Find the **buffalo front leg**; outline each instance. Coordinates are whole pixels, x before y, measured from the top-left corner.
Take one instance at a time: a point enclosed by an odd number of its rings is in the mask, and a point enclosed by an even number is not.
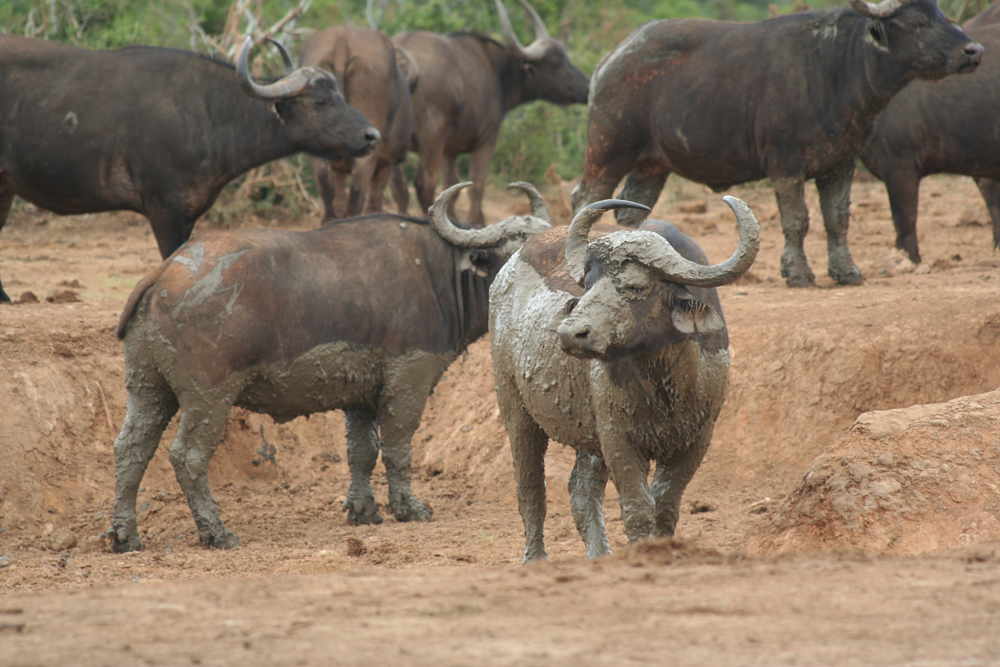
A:
[[[485,145],[481,146],[472,154],[470,162],[470,180],[474,183],[469,189],[469,222],[472,226],[481,227],[485,224],[483,209],[483,202],[490,164],[495,152],[496,144],[496,138],[487,141]]]
[[[364,212],[369,213],[381,212],[385,210],[385,198],[384,194],[390,178],[391,172],[391,165],[387,162],[379,161],[376,165],[371,182],[371,188],[367,205]]]
[[[344,503],[348,522],[354,525],[382,523],[383,519],[379,513],[370,482],[372,473],[376,463],[379,449],[379,441],[374,412],[362,409],[345,410],[347,429],[348,451],[348,460],[351,476],[350,486]]]
[[[850,198],[854,169],[853,159],[844,163],[828,173],[818,176],[815,180],[819,195],[822,213],[827,236],[828,258],[828,275],[837,283],[843,285],[860,285],[863,281],[863,276],[853,260],[848,243],[848,233],[850,217]]]
[[[517,502],[524,529],[525,540],[523,563],[547,559],[544,543],[544,526],[547,510],[544,457],[548,446],[548,437],[526,410],[514,383],[498,375],[496,379],[496,391],[499,408],[508,435],[517,490]]]
[[[800,178],[777,178],[772,180],[778,206],[785,243],[779,271],[789,287],[807,287],[815,284],[815,277],[809,266],[804,250],[804,240],[809,228],[809,215],[804,196],[804,181]]]
[[[114,445],[116,468],[116,496],[110,536],[112,551],[120,553],[140,550],[142,546],[137,529],[136,500],[141,481],[166,427],[177,410],[177,400],[159,373],[151,369],[142,370],[131,368],[127,371],[126,382],[128,393],[126,415]]]
[[[991,219],[993,232],[993,244],[995,249],[1000,249],[1000,181],[986,178],[977,178],[975,181],[987,206],[989,214]]]
[[[355,160],[351,175],[347,211],[347,216],[357,216],[367,211],[371,195],[373,178],[376,168],[376,158],[373,154],[362,158]]]
[[[15,195],[9,182],[9,177],[0,169],[0,230],[4,227],[10,212]],[[3,289],[1,281],[0,283],[0,303],[11,302],[9,295]]]
[[[401,163],[397,163],[391,167],[391,187],[395,204],[400,215],[407,215],[409,206],[410,196],[409,189]]]
[[[314,175],[316,181],[323,207],[323,221],[334,219],[337,217],[335,207],[337,195],[336,183],[334,177],[334,171],[329,161],[318,158],[311,158],[311,163],[313,167]]]
[[[411,439],[419,424],[426,400],[446,366],[438,355],[426,354],[390,362],[387,372],[377,413],[377,419],[382,439],[382,459],[385,466],[389,489],[389,508],[397,521],[429,521],[432,517],[432,510],[413,495],[411,488]]]
[[[177,480],[185,495],[199,534],[199,540],[202,546],[227,549],[239,546],[239,538],[226,529],[219,515],[218,506],[211,493],[208,477],[209,462],[224,434],[226,419],[231,401],[206,400],[199,400],[197,405],[188,405],[183,407],[176,437],[170,447],[170,458]]]
[[[657,461],[651,490],[655,505],[655,535],[669,537],[674,535],[679,516],[681,499],[686,488],[702,461],[710,443],[713,428],[710,424],[705,430],[702,437],[682,447],[671,456]]]
[[[584,542],[587,550],[587,557],[593,559],[606,555],[610,552],[605,525],[603,506],[608,475],[608,470],[600,456],[594,453],[577,450],[576,461],[569,480],[569,488],[572,512],[577,530]]]
[[[150,221],[161,257],[165,259],[184,243],[188,240],[192,232],[196,219],[184,213],[181,207],[170,205],[163,206],[153,205],[146,210],[146,215]]]
[[[655,206],[670,172],[657,165],[644,168],[636,168],[628,176],[620,194],[620,198],[646,205],[651,208]],[[622,225],[632,227],[638,227],[648,217],[648,212],[632,208],[618,209],[615,213],[617,222]]]

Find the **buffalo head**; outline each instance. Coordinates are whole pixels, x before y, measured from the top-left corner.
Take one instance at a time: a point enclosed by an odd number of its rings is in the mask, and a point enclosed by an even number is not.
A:
[[[291,57],[278,42],[269,39],[280,51],[288,72],[280,79],[267,85],[255,82],[249,70],[249,57],[254,42],[248,36],[239,53],[237,69],[244,90],[248,95],[273,102],[275,113],[286,129],[288,137],[298,150],[323,158],[336,159],[361,156],[369,153],[380,139],[380,133],[365,118],[362,114],[347,103],[334,75],[324,70],[312,67],[293,68]]]
[[[941,13],[935,0],[884,0],[876,5],[862,0],[851,0],[851,8],[869,18],[868,37],[870,43],[909,70],[915,78],[939,79],[950,74],[971,72],[979,65],[984,49],[982,45],[974,41],[959,27],[951,22]]]
[[[565,255],[568,271],[586,290],[580,298],[570,300],[565,307],[566,316],[557,329],[563,351],[580,358],[616,359],[642,350],[651,350],[680,341],[693,334],[707,334],[721,331],[725,326],[722,316],[688,288],[711,288],[733,282],[748,269],[754,260],[759,246],[759,226],[751,210],[743,201],[727,195],[724,199],[736,215],[740,237],[738,247],[729,259],[717,265],[702,265],[683,256],[661,235],[650,231],[619,231],[588,243],[589,228],[605,209],[625,207],[646,209],[640,204],[618,200],[605,200],[585,206],[574,218],[566,240]]]
[[[471,185],[471,182],[462,182],[448,188],[439,195],[429,210],[432,225],[440,236],[452,245],[467,250],[468,254],[463,262],[463,268],[473,269],[480,275],[492,279],[511,255],[523,245],[528,236],[545,231],[550,227],[550,217],[543,199],[536,189],[530,183],[518,182],[509,184],[508,188],[522,191],[530,198],[532,211],[530,215],[514,216],[483,228],[467,229],[457,226],[449,219],[447,211],[461,190]]]
[[[532,21],[535,34],[534,41],[526,47],[521,44],[516,35],[502,0],[495,0],[503,34],[508,46],[519,54],[525,82],[525,99],[541,99],[557,104],[564,105],[587,102],[589,85],[589,80],[570,60],[564,45],[550,36],[544,23],[532,6],[525,0],[519,0]]]

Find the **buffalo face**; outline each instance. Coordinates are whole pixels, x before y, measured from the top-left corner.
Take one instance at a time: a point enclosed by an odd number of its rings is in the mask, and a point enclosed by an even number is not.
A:
[[[894,0],[880,13],[877,9],[886,4],[874,5],[857,0],[851,5],[871,18],[868,28],[870,42],[880,49],[889,53],[892,58],[911,71],[914,77],[924,79],[939,79],[951,74],[974,71],[980,63],[984,49],[982,45],[974,41],[959,27],[951,22],[942,14],[934,0]]]
[[[249,95],[273,103],[275,113],[285,128],[288,137],[297,150],[332,160],[362,156],[372,151],[380,138],[380,134],[359,111],[349,105],[342,94],[336,79],[331,73],[312,67],[293,68],[291,57],[280,43],[270,40],[280,51],[288,72],[274,83],[261,84],[254,80],[249,70],[249,60],[253,45],[252,39],[247,37],[238,56],[237,71],[244,91]]]
[[[691,334],[717,332],[725,327],[723,320],[711,306],[695,298],[686,287],[663,280],[658,271],[634,261],[619,262],[603,253],[599,248],[590,252],[584,295],[578,300],[570,300],[566,306],[567,315],[557,329],[562,349],[571,356],[609,361],[678,343]],[[599,246],[599,241],[590,245]]]
[[[540,49],[541,55],[525,60],[522,66],[525,76],[527,97],[542,99],[559,105],[586,104],[588,97],[589,81],[585,74],[571,62],[564,46],[554,39],[547,39],[544,44],[544,48]]]

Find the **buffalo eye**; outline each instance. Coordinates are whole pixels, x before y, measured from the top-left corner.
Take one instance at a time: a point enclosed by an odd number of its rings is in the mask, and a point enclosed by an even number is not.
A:
[[[563,314],[567,315],[571,314],[579,302],[579,298],[574,297],[570,299],[564,304],[563,309]]]

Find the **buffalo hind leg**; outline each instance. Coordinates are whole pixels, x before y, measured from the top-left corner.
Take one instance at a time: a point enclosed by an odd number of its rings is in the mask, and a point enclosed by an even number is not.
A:
[[[170,447],[169,456],[177,480],[185,495],[199,534],[199,540],[202,546],[227,549],[239,546],[239,538],[226,529],[219,515],[218,506],[211,493],[208,477],[209,462],[225,431],[226,420],[232,400],[198,398],[196,405],[183,405],[176,437]]]
[[[658,166],[653,166],[646,168],[636,168],[628,176],[620,194],[620,198],[626,200],[646,205],[652,209],[656,204],[670,172]],[[615,211],[616,220],[619,224],[630,227],[637,227],[645,220],[649,213],[640,209],[626,208]]]
[[[668,458],[657,460],[651,491],[655,504],[655,534],[658,536],[673,537],[678,520],[682,496],[689,482],[700,465],[709,446],[713,427],[709,426],[701,438],[681,448]]]
[[[854,159],[844,163],[828,173],[818,176],[815,180],[818,191],[827,238],[828,256],[828,275],[837,283],[843,285],[860,285],[863,281],[863,276],[854,262],[850,252],[848,241],[848,233],[850,217],[850,198],[854,169]]]
[[[921,259],[916,231],[918,213],[920,178],[916,172],[910,169],[897,169],[892,170],[883,181],[889,198],[892,217],[896,235],[896,248],[905,251],[912,263],[920,263]]]
[[[807,287],[815,284],[815,277],[809,266],[804,250],[804,240],[809,228],[809,215],[804,196],[804,181],[800,178],[773,178],[772,183],[775,191],[785,243],[780,265],[780,272],[789,287]]]
[[[993,233],[993,244],[995,249],[1000,249],[1000,181],[987,178],[977,178],[975,181],[987,206],[989,214],[991,218]]]
[[[574,213],[584,206],[591,203],[609,198],[613,195],[615,189],[621,181],[631,170],[634,165],[634,160],[631,153],[623,152],[614,154],[606,164],[597,165],[589,159],[584,169],[584,176],[571,192],[571,205]]]
[[[547,510],[544,457],[548,446],[548,437],[526,410],[514,383],[506,380],[499,375],[496,379],[496,395],[510,444],[517,494],[518,507],[524,529],[525,541],[523,563],[547,559],[544,543],[544,526]]]
[[[1,169],[0,172],[0,231],[4,227],[11,209],[13,201],[15,195],[9,183],[9,179]],[[0,303],[11,302],[9,295],[3,289],[1,281],[0,284]]]
[[[383,519],[378,510],[370,482],[372,473],[376,463],[379,449],[379,441],[374,412],[364,409],[345,410],[348,446],[348,461],[351,477],[350,485],[344,505],[349,523],[353,525],[382,523]]]
[[[597,454],[577,450],[576,461],[569,480],[569,488],[572,512],[577,530],[585,544],[588,558],[594,559],[610,553],[605,525],[603,506],[606,486],[609,474],[602,458]]]
[[[140,369],[130,364],[126,376],[126,384],[128,393],[126,415],[114,445],[116,465],[116,497],[110,535],[112,551],[120,553],[140,550],[142,546],[137,529],[136,502],[141,481],[166,427],[178,409],[177,399],[157,370],[150,368]]]

